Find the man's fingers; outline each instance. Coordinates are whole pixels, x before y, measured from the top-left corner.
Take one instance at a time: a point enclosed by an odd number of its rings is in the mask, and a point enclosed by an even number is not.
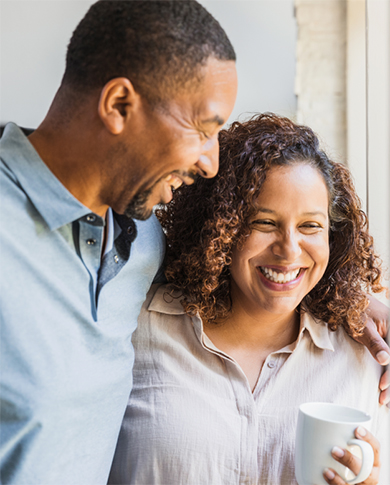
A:
[[[388,405],[386,406],[390,407],[390,388],[387,388],[387,389],[380,392],[379,401],[380,404],[383,405]]]
[[[390,312],[389,307],[371,295],[366,295],[370,303],[366,311],[367,315],[372,319],[375,326],[376,326],[381,337],[386,338],[390,324]]]
[[[379,385],[379,389],[382,391],[386,390],[390,385],[390,370],[388,369],[382,374]]]
[[[378,332],[375,324],[371,318],[367,318],[366,326],[363,335],[355,339],[366,346],[372,355],[377,361],[380,365],[387,365],[390,361],[390,349],[385,340],[381,336]]]
[[[390,370],[388,369],[387,369],[382,376],[380,380],[379,387],[380,390],[379,403],[383,405],[390,405]]]

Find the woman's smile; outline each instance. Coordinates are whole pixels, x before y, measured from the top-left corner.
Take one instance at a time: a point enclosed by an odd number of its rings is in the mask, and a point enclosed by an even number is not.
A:
[[[294,289],[299,283],[303,277],[305,272],[305,268],[298,268],[293,270],[287,271],[278,270],[277,268],[273,268],[262,266],[258,267],[260,277],[263,283],[270,289],[276,291],[288,291]]]

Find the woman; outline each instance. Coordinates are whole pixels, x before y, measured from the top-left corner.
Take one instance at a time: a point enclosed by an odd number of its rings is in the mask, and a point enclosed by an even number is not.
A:
[[[364,313],[367,306],[366,291],[381,291],[380,268],[349,173],[342,165],[331,162],[319,148],[318,139],[311,130],[275,115],[265,114],[244,123],[235,123],[220,135],[220,171],[216,178],[178,189],[169,206],[157,213],[167,234],[167,278],[171,285],[152,288],[141,315],[138,329],[133,339],[136,352],[133,388],[121,433],[109,483],[166,484],[294,484],[294,438],[299,404],[310,401],[329,401],[360,408],[373,416],[372,430],[357,436],[370,442],[375,452],[375,467],[366,483],[377,483],[380,465],[378,440],[385,441],[388,408],[378,406],[377,385],[381,369],[364,348],[349,337],[359,335],[364,328]],[[332,455],[355,471],[359,468],[358,461],[345,450],[334,448]],[[345,483],[331,470],[325,470],[327,483]]]

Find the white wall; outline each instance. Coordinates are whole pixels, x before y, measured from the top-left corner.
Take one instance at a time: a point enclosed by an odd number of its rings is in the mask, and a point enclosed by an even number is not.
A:
[[[366,78],[367,86],[367,181],[367,213],[370,225],[370,232],[374,237],[376,249],[384,261],[386,270],[387,284],[390,288],[390,145],[390,4],[388,0],[367,0],[367,74]],[[390,306],[390,299],[386,302]]]
[[[298,33],[297,46],[297,62],[296,93],[298,97],[297,104],[297,121],[311,127],[318,135],[326,152],[335,160],[346,163],[346,97],[345,93],[346,55],[345,47],[346,41],[346,0],[295,0]]]
[[[294,0],[199,0],[221,24],[227,33],[236,51],[239,87],[236,105],[230,120],[245,119],[255,112],[272,111],[286,116],[295,117],[296,109],[296,97],[294,93],[295,72],[296,30],[296,22],[294,16]]]
[[[2,124],[8,121],[14,121],[22,126],[36,128],[44,116],[59,85],[64,71],[66,48],[73,30],[78,22],[83,16],[93,1],[88,0],[0,0],[0,28],[1,35],[0,66],[0,120]]]
[[[390,196],[389,192],[390,182],[390,90],[390,5],[387,0],[347,0],[347,119],[348,165],[354,177],[356,189],[363,203],[363,207],[369,218],[370,232],[374,238],[375,248],[383,260],[385,272],[385,285],[390,286]],[[389,305],[390,301],[383,294],[378,297]]]
[[[89,0],[0,0],[1,25],[0,94],[0,124],[11,120],[25,127],[35,128],[43,118],[58,87],[64,70],[66,48],[72,32],[93,1]],[[237,103],[230,121],[234,121],[240,113],[271,110],[286,115],[295,116],[296,104],[294,90],[296,29],[293,14],[293,0],[203,0],[202,4],[218,19],[227,32],[236,50],[238,58],[239,91]]]

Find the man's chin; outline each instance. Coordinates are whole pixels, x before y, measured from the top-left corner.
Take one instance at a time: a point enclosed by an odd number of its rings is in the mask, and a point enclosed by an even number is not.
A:
[[[125,210],[124,214],[128,217],[139,220],[146,220],[152,216],[153,212],[153,206],[150,202],[151,190],[152,189],[136,194],[134,198],[130,201]]]
[[[130,205],[126,208],[125,213],[125,215],[130,218],[143,221],[148,219],[149,218],[150,218],[153,213],[153,209],[143,206],[138,206],[134,207]]]
[[[151,217],[153,213],[154,205],[152,201],[153,194],[154,188],[159,182],[159,180],[156,184],[149,189],[135,195],[128,205],[124,213],[128,217],[133,219],[142,220],[146,220]]]

